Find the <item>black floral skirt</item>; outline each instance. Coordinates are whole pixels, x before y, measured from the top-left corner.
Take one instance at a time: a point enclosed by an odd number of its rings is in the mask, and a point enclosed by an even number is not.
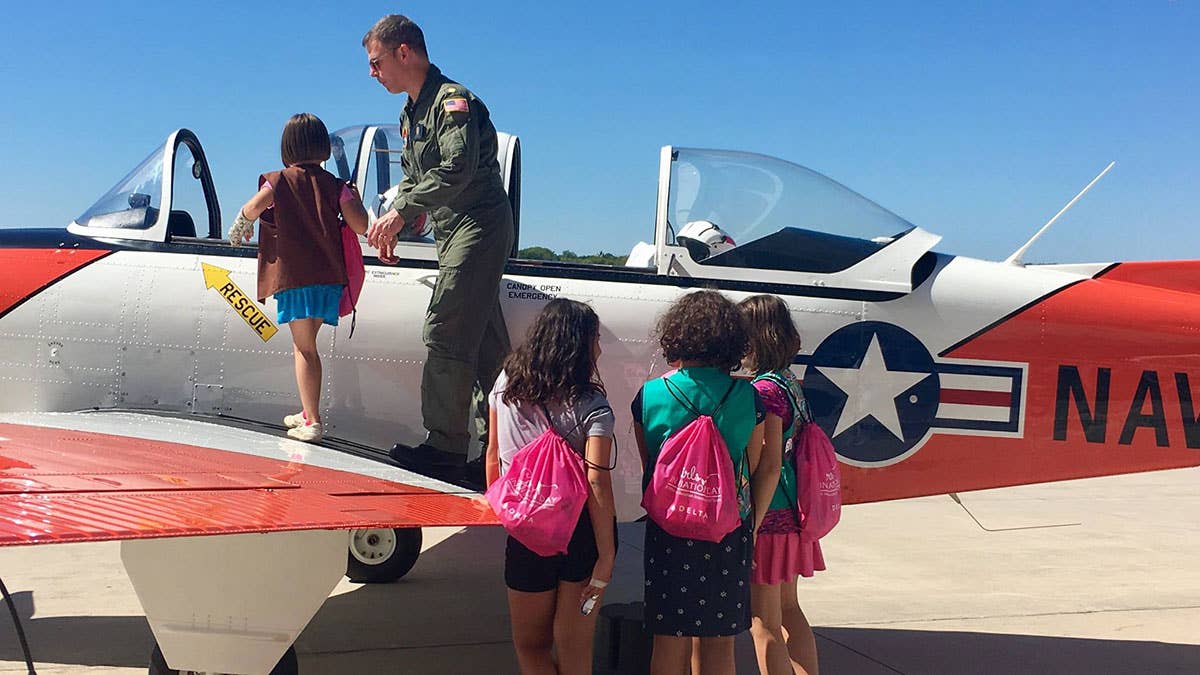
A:
[[[645,589],[644,599],[646,627],[652,634],[677,636],[708,637],[736,635],[750,627],[750,577],[752,554],[751,526],[745,522],[717,543],[674,537],[647,519],[644,551]]]

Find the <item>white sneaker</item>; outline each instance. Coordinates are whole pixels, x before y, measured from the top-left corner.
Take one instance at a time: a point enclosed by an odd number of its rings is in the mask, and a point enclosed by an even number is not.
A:
[[[307,442],[317,442],[321,440],[323,436],[322,424],[318,422],[304,424],[292,428],[287,431],[287,436],[294,439]]]
[[[284,425],[289,429],[305,425],[307,423],[307,419],[303,411],[295,414],[287,415],[283,418]]]

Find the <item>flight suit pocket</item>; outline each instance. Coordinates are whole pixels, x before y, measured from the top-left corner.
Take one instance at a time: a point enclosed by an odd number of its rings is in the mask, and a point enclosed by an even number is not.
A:
[[[442,157],[437,143],[429,141],[425,141],[418,147],[413,148],[418,158],[418,164],[424,170],[440,165]]]

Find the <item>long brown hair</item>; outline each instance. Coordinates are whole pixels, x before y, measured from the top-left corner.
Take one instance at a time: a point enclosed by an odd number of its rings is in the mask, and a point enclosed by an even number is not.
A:
[[[530,328],[523,343],[505,359],[504,368],[508,382],[502,397],[505,403],[523,402],[544,404],[552,401],[563,403],[581,398],[591,393],[607,394],[597,373],[593,345],[599,334],[599,320],[594,310],[586,304],[569,299],[555,298],[545,306]]]
[[[756,374],[789,368],[801,346],[801,338],[785,302],[777,296],[766,294],[747,297],[738,306],[747,325],[750,349],[746,359],[748,369]]]

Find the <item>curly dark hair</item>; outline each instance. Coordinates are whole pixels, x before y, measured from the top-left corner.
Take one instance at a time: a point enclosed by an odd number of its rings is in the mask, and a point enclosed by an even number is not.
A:
[[[607,395],[596,368],[593,346],[599,334],[599,320],[594,310],[586,304],[569,299],[555,298],[545,306],[528,331],[525,341],[505,359],[504,367],[508,380],[502,399],[507,404],[518,402],[545,404],[551,401],[565,403],[593,393]]]
[[[721,293],[709,289],[686,294],[672,304],[659,320],[654,332],[658,337],[667,362],[691,361],[729,371],[739,368],[741,360],[748,350],[748,337],[743,318],[735,305]]]
[[[756,374],[788,368],[801,347],[801,338],[784,301],[775,295],[761,294],[746,298],[737,305],[749,330],[749,351],[746,358],[748,369]]]

